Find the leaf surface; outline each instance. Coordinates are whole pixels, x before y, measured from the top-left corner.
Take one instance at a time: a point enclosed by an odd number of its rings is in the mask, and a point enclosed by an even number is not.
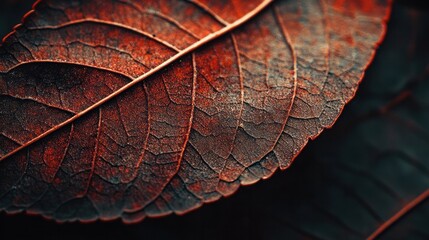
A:
[[[267,201],[259,199],[252,204],[265,207],[257,208],[253,214],[265,220],[260,222],[257,231],[264,239],[301,239],[305,238],[318,239],[427,239],[429,235],[427,226],[429,210],[429,170],[428,147],[429,67],[428,42],[429,16],[427,10],[407,8],[398,3],[393,11],[388,33],[355,98],[349,105],[332,130],[328,131],[304,151],[300,158],[284,176],[276,176],[254,195],[269,196]],[[252,199],[253,192],[241,197]]]
[[[311,137],[315,138],[323,129],[332,125],[346,103],[352,98],[382,36],[390,5],[388,1],[275,1],[177,1],[47,1],[37,2],[34,10],[27,15],[23,24],[5,38],[0,51],[0,89],[1,93],[0,132],[0,208],[9,212],[26,211],[63,221],[123,218],[127,222],[137,221],[147,216],[161,216],[174,212],[180,214],[233,193],[241,184],[249,184],[270,176],[279,167],[285,170]]]

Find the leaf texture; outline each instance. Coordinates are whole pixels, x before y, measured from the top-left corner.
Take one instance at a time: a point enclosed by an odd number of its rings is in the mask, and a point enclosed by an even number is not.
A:
[[[396,3],[386,38],[367,74],[357,96],[350,104],[332,129],[328,131],[301,154],[300,158],[286,174],[275,176],[255,193],[249,191],[239,199],[235,199],[233,210],[244,199],[257,199],[252,203],[258,206],[249,221],[254,223],[259,239],[429,239],[429,231],[427,227],[429,215],[429,137],[429,94],[429,57],[427,49],[429,22],[429,13],[425,10],[408,9]],[[267,196],[268,200],[262,200],[258,195]],[[258,223],[256,218],[264,219]]]
[[[264,1],[100,1],[46,1],[38,2],[22,24],[6,37],[0,50],[0,130],[0,208],[8,212],[25,211],[62,221],[91,221],[97,219],[107,220],[121,217],[126,222],[136,222],[147,216],[162,216],[173,212],[181,214],[235,192],[239,186],[249,184],[270,176],[279,167],[285,170],[311,137],[315,138],[323,129],[332,125],[346,103],[353,97],[365,69],[383,35],[390,4],[388,0],[374,1]]]

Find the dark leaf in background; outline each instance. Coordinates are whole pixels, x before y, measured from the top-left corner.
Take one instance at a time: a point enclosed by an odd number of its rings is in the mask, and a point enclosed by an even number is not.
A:
[[[149,219],[137,225],[124,226],[119,222],[88,224],[71,224],[59,225],[24,216],[2,216],[0,231],[11,236],[33,236],[37,234],[49,238],[61,235],[70,238],[91,239],[97,237],[115,239],[119,238],[164,239],[298,239],[309,238],[334,239],[361,239],[369,236],[380,226],[429,188],[428,130],[429,85],[428,71],[429,13],[421,8],[406,7],[400,3],[396,3],[393,12],[386,40],[380,49],[374,63],[369,70],[355,100],[348,106],[333,129],[328,131],[305,149],[288,171],[277,173],[270,180],[240,190],[236,195],[181,217],[171,216],[161,219]],[[381,239],[427,239],[429,234],[426,226],[429,218],[429,201],[423,201],[401,218],[381,235]]]

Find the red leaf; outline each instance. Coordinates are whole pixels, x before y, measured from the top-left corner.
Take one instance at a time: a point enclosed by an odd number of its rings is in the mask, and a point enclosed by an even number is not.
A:
[[[234,192],[242,184],[250,184],[269,176],[279,167],[285,170],[311,137],[315,138],[323,129],[332,125],[346,103],[353,97],[364,72],[384,32],[385,22],[390,6],[388,0],[372,2],[362,0],[346,1],[305,1],[301,2],[260,0],[223,2],[219,1],[108,1],[96,0],[83,2],[41,0],[16,30],[6,38],[0,51],[0,100],[3,107],[0,113],[1,145],[0,178],[0,208],[9,212],[26,211],[62,221],[122,218],[126,222],[138,221],[146,216],[160,216],[174,212],[180,214]]]

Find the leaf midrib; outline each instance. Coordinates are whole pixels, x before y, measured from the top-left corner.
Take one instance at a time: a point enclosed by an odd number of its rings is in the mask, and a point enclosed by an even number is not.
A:
[[[230,32],[250,20],[268,6],[274,0],[263,0],[259,5],[245,15],[234,22],[225,26],[221,29],[208,35],[192,44],[186,48],[171,57],[170,58],[154,68],[134,79],[117,90],[75,115],[67,120],[60,123],[24,144],[1,157],[0,162],[4,160],[32,144],[40,140],[61,128],[75,121],[86,114],[101,106],[105,103],[147,78],[160,71],[187,54],[193,52],[208,43]]]

